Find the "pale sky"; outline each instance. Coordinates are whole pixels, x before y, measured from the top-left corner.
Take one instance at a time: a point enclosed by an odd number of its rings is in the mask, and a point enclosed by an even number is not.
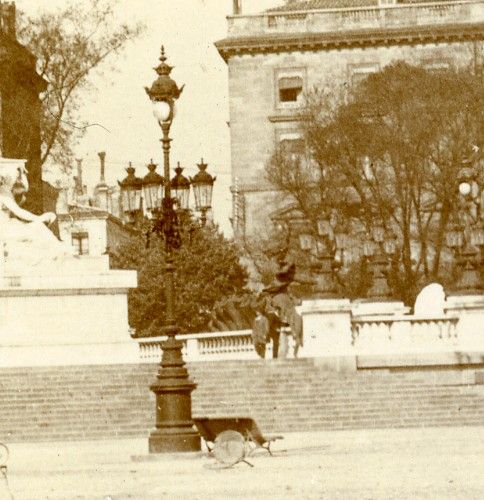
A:
[[[173,168],[178,160],[186,169],[184,174],[193,175],[198,171],[196,164],[202,157],[209,165],[208,171],[217,178],[214,190],[214,218],[227,235],[231,234],[229,218],[231,214],[230,173],[230,151],[227,67],[212,43],[225,37],[227,32],[226,16],[232,13],[232,0],[119,0],[117,9],[120,19],[143,22],[148,27],[142,38],[128,45],[122,55],[111,61],[119,70],[102,78],[92,74],[98,90],[87,96],[81,117],[89,122],[102,124],[104,128],[95,126],[91,127],[76,149],[77,156],[83,158],[84,178],[91,186],[97,182],[99,175],[98,151],[106,151],[106,176],[108,184],[114,184],[125,176],[124,169],[130,160],[136,168],[137,175],[144,176],[147,172],[145,166],[152,157],[159,164],[158,171],[162,173],[161,131],[152,114],[150,103],[143,86],[150,86],[157,75],[152,68],[158,64],[161,45],[164,44],[169,64],[175,67],[171,75],[179,85],[185,84],[185,88],[177,104],[177,115],[173,122],[170,134],[172,138],[171,163]],[[39,9],[46,9],[65,4],[67,0],[16,0],[17,7],[32,15]],[[281,0],[242,0],[243,13],[260,12],[275,5],[282,4]]]

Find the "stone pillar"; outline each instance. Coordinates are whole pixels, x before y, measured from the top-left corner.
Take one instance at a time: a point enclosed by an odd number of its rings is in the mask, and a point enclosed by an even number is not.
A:
[[[317,358],[319,364],[327,364],[330,369],[338,371],[356,371],[356,359],[354,349],[352,345],[351,326],[351,304],[348,299],[338,298],[304,301],[297,309],[303,320],[303,346],[299,351],[299,357],[310,357]]]
[[[457,324],[457,335],[459,352],[468,353],[484,353],[484,293],[477,295],[451,295],[447,297],[444,309],[446,313],[452,316],[458,316],[459,320]]]

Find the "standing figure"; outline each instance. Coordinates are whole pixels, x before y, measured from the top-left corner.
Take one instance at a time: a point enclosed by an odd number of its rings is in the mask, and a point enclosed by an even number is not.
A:
[[[278,312],[278,316],[280,321],[279,332],[279,342],[277,356],[279,358],[286,358],[288,354],[289,344],[289,340],[292,334],[291,325],[294,307],[292,299],[286,289],[276,294],[272,297],[272,303]]]
[[[252,340],[256,351],[259,356],[263,359],[265,358],[266,349],[266,345],[269,340],[269,331],[270,327],[268,318],[265,314],[265,301],[259,299],[256,306],[256,315],[253,322],[252,327]]]
[[[290,291],[290,286],[294,280],[296,269],[295,264],[288,265],[284,262],[280,262],[280,269],[272,283],[264,290],[270,298],[270,307],[275,313],[275,317],[272,322],[273,328],[278,330],[272,336],[277,339],[274,343],[274,357],[284,358],[288,356],[289,346],[289,342],[292,336],[294,348],[294,357],[297,357],[298,351],[301,346],[303,341],[302,320],[301,316],[296,312],[296,306],[299,305],[299,301]]]
[[[268,320],[269,328],[268,341],[272,342],[272,350],[273,358],[278,358],[280,350],[280,345],[281,327],[285,326],[281,318],[281,312],[277,304],[274,304],[270,295],[266,301],[265,314]]]

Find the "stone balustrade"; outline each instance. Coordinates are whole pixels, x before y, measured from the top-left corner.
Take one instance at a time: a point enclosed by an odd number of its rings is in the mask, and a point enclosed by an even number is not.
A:
[[[444,24],[478,23],[484,21],[484,5],[482,1],[472,0],[469,1],[413,3],[384,6],[375,6],[348,8],[341,8],[306,11],[272,12],[250,15],[240,15],[228,17],[228,37],[267,35],[281,33],[319,33],[370,29],[374,30]]]
[[[445,312],[441,314],[418,315],[408,314],[408,308],[397,302],[353,303],[346,299],[313,300],[304,302],[298,309],[303,316],[304,332],[304,345],[300,351],[300,356],[337,360],[337,365],[352,369],[356,368],[358,358],[377,358],[384,364],[398,356],[408,359],[421,355],[431,364],[443,359],[442,355],[452,355],[456,353],[484,353],[484,332],[478,332],[471,324],[479,322],[484,310],[483,297],[461,297],[458,302],[448,299]],[[183,355],[186,362],[198,361],[258,359],[251,341],[251,330],[203,333],[178,336],[183,343]],[[139,362],[160,362],[164,337],[135,339],[139,348]],[[271,358],[272,354],[269,343],[266,357]],[[293,352],[291,345],[288,353]]]
[[[301,357],[319,357],[325,360],[329,369],[348,370],[372,367],[450,365],[470,363],[481,363],[484,358],[484,295],[465,295],[442,297],[443,302],[437,304],[438,297],[430,297],[427,293],[425,307],[419,307],[418,314],[409,314],[407,308],[400,302],[385,301],[381,302],[359,301],[351,302],[347,299],[323,299],[304,301],[299,310],[303,317],[304,345],[300,352]]]
[[[257,355],[253,347],[250,330],[243,330],[239,331],[215,332],[180,335],[176,337],[184,343],[182,349],[184,360],[188,362],[198,361],[219,360],[230,360],[257,359]],[[162,352],[161,347],[162,342],[167,338],[161,335],[160,337],[140,338],[134,339],[138,342],[139,350],[140,362],[152,363],[160,361]],[[270,349],[268,349],[269,357],[271,354]]]
[[[354,318],[351,323],[352,344],[357,355],[381,353],[437,352],[458,347],[457,323],[460,319],[456,316],[427,317],[423,318],[405,315],[391,317],[385,316],[375,316]]]

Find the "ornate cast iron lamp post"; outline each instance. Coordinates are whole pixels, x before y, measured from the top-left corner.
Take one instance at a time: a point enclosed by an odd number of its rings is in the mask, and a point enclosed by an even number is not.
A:
[[[453,292],[459,294],[479,294],[483,292],[482,271],[484,256],[484,223],[482,215],[482,206],[484,193],[482,187],[478,164],[471,166],[471,160],[465,160],[459,173],[459,192],[461,196],[460,209],[461,222],[452,224],[446,235],[447,246],[453,250],[460,275]]]
[[[149,451],[153,453],[199,451],[200,447],[200,437],[194,429],[191,413],[191,393],[197,385],[190,380],[182,355],[182,342],[175,338],[180,329],[175,325],[174,310],[175,303],[173,251],[181,245],[175,202],[183,208],[184,201],[188,202],[188,186],[181,184],[181,167],[177,168],[175,178],[170,181],[170,142],[169,133],[174,115],[175,102],[181,94],[183,87],[179,88],[170,75],[172,68],[166,62],[166,57],[162,46],[159,66],[155,67],[158,77],[149,89],[144,88],[153,104],[153,112],[162,130],[162,141],[164,164],[164,178],[151,176],[145,184],[145,189],[157,197],[150,198],[151,206],[145,207],[151,210],[155,221],[155,228],[164,238],[166,261],[165,266],[166,322],[161,333],[167,335],[167,340],[162,345],[163,354],[156,380],[150,388],[156,395],[156,428],[151,433],[149,439]],[[161,185],[164,185],[163,197],[160,202]],[[154,169],[151,165],[149,173],[154,173]]]

